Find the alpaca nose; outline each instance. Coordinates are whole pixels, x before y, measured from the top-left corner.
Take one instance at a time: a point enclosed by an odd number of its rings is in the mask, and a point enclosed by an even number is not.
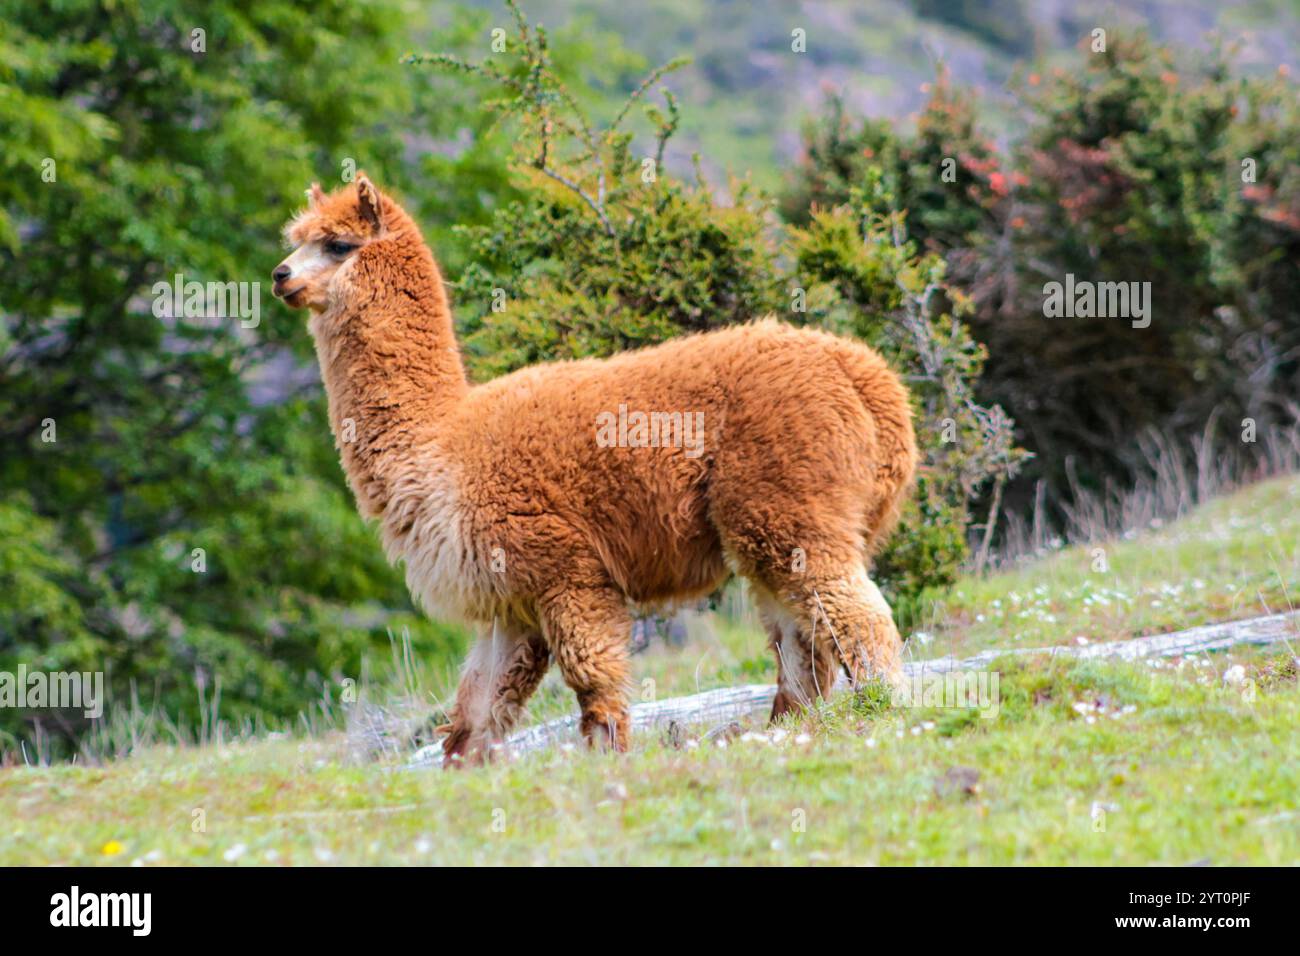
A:
[[[273,279],[277,282],[282,282],[286,280],[291,276],[292,272],[291,268],[284,264],[280,264],[273,272]]]

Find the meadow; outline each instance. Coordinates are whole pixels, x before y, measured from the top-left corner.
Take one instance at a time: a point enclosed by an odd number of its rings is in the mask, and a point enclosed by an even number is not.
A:
[[[769,728],[763,720],[639,736],[626,756],[568,747],[500,760],[488,767],[454,772],[405,769],[411,746],[361,757],[355,732],[237,733],[215,716],[198,743],[143,740],[130,756],[96,765],[15,766],[0,772],[0,864],[753,864],[1293,864],[1300,860],[1300,691],[1296,643],[1128,663],[1025,657],[998,659],[1000,706],[991,720],[969,709],[896,707],[873,689],[838,696],[800,718]],[[1112,640],[1289,608],[1297,583],[1300,479],[1284,477],[1243,489],[1170,524],[1105,545],[1106,572],[1098,571],[1094,545],[1067,548],[1014,569],[963,580],[935,610],[935,628],[912,637],[913,660],[983,649]],[[745,612],[694,619],[682,648],[657,643],[634,659],[634,677],[663,697],[775,678],[761,635]],[[445,676],[412,664],[406,687],[367,687],[362,699],[412,695],[430,710],[449,693]],[[572,698],[552,674],[531,709],[535,721],[567,712]]]

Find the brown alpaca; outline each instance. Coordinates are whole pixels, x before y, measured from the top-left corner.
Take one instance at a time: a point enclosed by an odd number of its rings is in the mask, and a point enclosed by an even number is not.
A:
[[[466,380],[439,271],[413,220],[363,176],[328,196],[313,184],[309,206],[285,228],[295,251],[274,270],[275,293],[291,306],[308,308],[336,442],[361,514],[378,520],[388,557],[405,562],[408,587],[426,609],[472,621],[480,635],[464,668],[443,747],[449,758],[479,760],[510,731],[553,659],[580,702],[582,734],[593,744],[628,747],[629,608],[707,595],[734,572],[750,580],[778,662],[779,684],[773,719],[828,692],[841,666],[854,682],[873,677],[901,681],[900,640],[888,605],[866,573],[866,562],[895,523],[917,460],[907,391],[878,354],[857,342],[764,320],[603,359],[537,365],[474,387]]]

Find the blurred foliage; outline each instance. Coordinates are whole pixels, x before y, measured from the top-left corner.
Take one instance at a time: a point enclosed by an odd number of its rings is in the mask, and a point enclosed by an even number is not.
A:
[[[1255,450],[1241,443],[1243,418],[1253,418],[1260,432],[1296,419],[1300,387],[1300,102],[1295,85],[1281,76],[1240,80],[1221,51],[1180,70],[1172,53],[1139,37],[1112,39],[1105,53],[1087,55],[1085,69],[1045,75],[1026,95],[1031,131],[1013,158],[1024,182],[1009,199],[1009,281],[984,293],[987,316],[981,327],[996,361],[990,385],[1020,415],[1043,458],[1060,464],[1046,475],[1060,485],[1071,458],[1090,484],[1143,463],[1134,441],[1147,427],[1159,428],[1186,442],[1203,433],[1217,440],[1218,454],[1251,459]],[[1069,320],[1068,334],[1043,335],[1042,285],[1068,273],[1089,281],[1150,281],[1151,326],[1138,330],[1122,319]],[[1254,160],[1257,182],[1244,182],[1243,160]]]
[[[134,685],[143,701],[183,721],[198,717],[197,683],[222,690],[222,718],[291,717],[346,677],[359,678],[364,655],[388,645],[387,630],[409,626],[421,651],[446,657],[456,632],[415,618],[399,572],[386,566],[372,531],[362,526],[340,477],[314,375],[295,376],[293,354],[310,355],[301,320],[262,294],[257,327],[244,329],[239,318],[157,317],[152,286],[182,273],[186,280],[263,283],[279,257],[279,230],[313,178],[330,184],[356,164],[425,196],[424,213],[462,222],[484,217],[492,195],[508,192],[467,101],[415,79],[398,62],[416,11],[405,3],[176,2],[66,0],[55,5],[0,2],[0,406],[0,668],[105,671],[118,700]],[[0,751],[45,719],[45,730],[73,736],[83,729],[66,715],[0,710]],[[481,30],[459,15],[438,34],[454,44]],[[423,139],[467,141],[454,157],[415,149]],[[448,191],[427,184],[452,177],[465,187]]]
[[[977,129],[974,95],[954,87],[947,72],[941,68],[924,109],[917,118],[915,131],[909,136],[887,120],[869,118],[853,122],[840,96],[828,96],[823,113],[805,127],[803,162],[788,178],[779,205],[783,218],[795,224],[807,223],[815,209],[832,207],[849,201],[854,189],[862,190],[870,177],[879,175],[882,187],[869,196],[873,210],[883,214],[905,212],[909,235],[925,249],[942,252],[965,246],[995,222],[999,198],[1007,190],[996,145]]]
[[[1111,38],[1104,53],[1082,48],[1078,68],[1025,73],[1019,95],[1027,134],[1003,153],[977,131],[975,101],[940,77],[914,134],[899,133],[877,120],[850,124],[837,102],[806,133],[807,159],[788,189],[782,208],[797,221],[812,203],[842,203],[878,168],[916,238],[946,258],[953,283],[972,297],[971,328],[990,353],[979,394],[1009,409],[1021,427],[1020,441],[1038,456],[1012,494],[1025,503],[1041,478],[1052,502],[1066,503],[1081,489],[1128,481],[1148,467],[1143,450],[1146,432],[1156,428],[1190,451],[1206,439],[1245,475],[1260,461],[1265,443],[1242,443],[1243,419],[1253,419],[1259,435],[1300,415],[1300,98],[1283,70],[1266,78],[1236,76],[1223,49],[1182,69],[1173,53],[1138,35]],[[1082,281],[1151,282],[1151,327],[1136,330],[1126,318],[1045,318],[1044,285],[1068,274]],[[955,179],[943,180],[944,160],[954,161]],[[1256,181],[1246,181],[1245,161],[1252,159]]]
[[[455,280],[458,319],[471,372],[482,379],[547,359],[597,355],[658,342],[680,332],[715,328],[780,308],[786,299],[762,217],[766,207],[740,182],[733,183],[735,203],[720,207],[704,182],[685,183],[663,172],[663,150],[679,123],[676,100],[662,89],[663,106],[642,103],[658,79],[682,63],[672,62],[651,73],[615,111],[617,119],[606,129],[596,129],[555,63],[546,29],[530,25],[514,4],[515,32],[506,50],[475,64],[447,54],[414,56],[412,63],[488,78],[499,95],[488,102],[513,129],[517,199],[502,206],[485,225],[459,227],[473,261]],[[635,105],[645,105],[644,127],[653,133],[645,156],[633,149]]]
[[[979,38],[1006,55],[1019,57],[1033,53],[1034,26],[1028,17],[1028,4],[1023,0],[912,0],[911,5],[920,17],[941,22]]]

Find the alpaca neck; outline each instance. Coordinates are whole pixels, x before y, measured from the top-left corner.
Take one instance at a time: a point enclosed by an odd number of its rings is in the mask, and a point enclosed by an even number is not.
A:
[[[437,438],[439,427],[468,392],[445,289],[432,256],[413,225],[383,239],[383,259],[376,255],[350,280],[351,290],[337,306],[311,320],[328,401],[331,425],[347,476],[363,515],[378,518],[390,504],[401,479],[419,468],[420,451]]]

